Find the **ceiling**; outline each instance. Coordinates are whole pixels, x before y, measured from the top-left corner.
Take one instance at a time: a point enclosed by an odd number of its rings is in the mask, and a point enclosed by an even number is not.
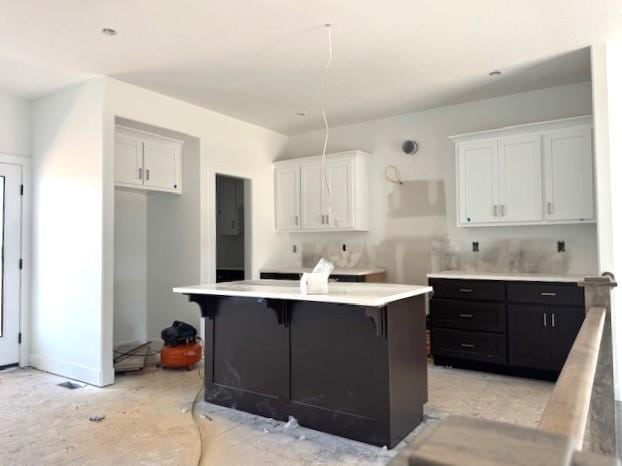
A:
[[[327,76],[327,108],[330,124],[343,124],[439,106],[582,81],[590,80],[588,45],[619,37],[622,32],[622,0],[383,0],[187,0],[174,2],[169,0],[0,0],[0,91],[33,98],[94,75],[107,75],[287,134],[292,134],[321,127],[320,82],[328,51],[327,22],[331,23],[334,46],[333,62]],[[100,33],[105,26],[119,30],[113,38]],[[494,68],[504,72],[500,77],[487,76]]]

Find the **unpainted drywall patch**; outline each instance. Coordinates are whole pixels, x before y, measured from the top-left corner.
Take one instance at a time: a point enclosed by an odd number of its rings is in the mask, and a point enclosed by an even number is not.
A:
[[[446,211],[446,205],[445,186],[443,180],[413,180],[411,181],[405,181],[401,184],[394,184],[392,190],[388,196],[388,217],[417,217],[426,216],[445,215]]]

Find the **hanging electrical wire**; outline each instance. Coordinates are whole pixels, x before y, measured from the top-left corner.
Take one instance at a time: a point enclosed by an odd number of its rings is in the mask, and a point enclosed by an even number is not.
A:
[[[332,215],[332,193],[326,170],[326,153],[330,132],[326,109],[326,98],[325,94],[326,86],[326,78],[331,65],[333,52],[332,35],[332,25],[327,23],[325,26],[328,32],[328,56],[322,77],[321,88],[321,108],[325,131],[324,143],[323,143],[321,163],[321,176],[326,187],[327,199],[327,210],[326,215],[330,222]]]

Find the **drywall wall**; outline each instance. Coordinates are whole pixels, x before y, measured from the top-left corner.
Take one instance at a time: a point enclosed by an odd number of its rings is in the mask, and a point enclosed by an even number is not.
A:
[[[591,114],[591,83],[581,83],[423,111],[394,117],[331,128],[328,152],[361,149],[372,154],[370,172],[370,209],[373,213],[371,231],[363,233],[289,234],[290,243],[298,244],[304,262],[312,262],[321,255],[335,254],[344,243],[350,250],[361,252],[363,260],[387,268],[389,281],[409,283],[425,283],[425,273],[435,269],[466,265],[490,270],[521,266],[526,271],[574,272],[579,273],[593,272],[597,269],[596,228],[594,224],[527,227],[457,228],[456,219],[454,148],[448,137],[455,134],[560,118]],[[321,151],[324,132],[316,131],[289,137],[285,158],[315,155]],[[384,175],[387,165],[397,166],[405,183],[400,186],[387,181]],[[402,154],[401,143],[408,139],[415,139],[420,145],[419,152],[413,156]],[[300,258],[289,252],[274,260],[289,263]],[[556,240],[566,241],[567,251],[564,255],[556,253]],[[470,252],[472,241],[479,242],[481,252],[477,254]]]
[[[103,244],[102,229],[103,204],[102,197],[104,79],[93,79],[33,102],[33,252],[31,336],[31,363],[35,367],[96,385],[105,385],[105,375],[102,369],[102,248]]]
[[[613,272],[619,278],[622,274],[622,247],[617,239],[622,237],[622,189],[617,179],[618,174],[622,172],[622,161],[620,157],[622,150],[622,135],[619,129],[622,124],[622,42],[611,42],[594,46],[591,50],[594,114],[594,136],[598,222],[598,246],[599,272]],[[618,312],[622,307],[622,295],[619,290],[612,293],[612,333],[614,364],[615,396],[616,400],[622,400],[622,346],[619,342],[622,334],[622,319]]]
[[[27,156],[31,156],[31,113],[30,104],[27,100],[4,94],[0,94],[0,153],[7,154]]]
[[[115,222],[114,229],[115,235],[114,258],[114,345],[139,341],[144,341],[147,337],[147,208],[148,192],[118,188],[115,191]]]
[[[147,207],[147,317],[146,322],[148,337],[157,341],[163,329],[172,325],[174,320],[180,320],[200,328],[200,316],[196,304],[190,303],[185,296],[173,294],[171,289],[181,283],[199,283],[201,251],[200,233],[200,142],[195,138],[167,133],[171,137],[183,138],[182,162],[183,195],[175,195],[168,193],[152,192],[148,194]]]
[[[103,124],[105,156],[103,162],[103,265],[102,342],[105,361],[102,366],[107,384],[115,380],[112,368],[113,323],[114,201],[114,130],[115,118],[119,117],[198,138],[200,146],[200,206],[198,211],[192,213],[200,223],[200,282],[215,281],[216,259],[215,196],[215,174],[220,173],[249,179],[251,188],[250,202],[246,204],[251,221],[246,224],[246,231],[253,231],[248,257],[249,275],[257,278],[261,267],[270,262],[273,257],[287,247],[287,237],[273,233],[274,218],[272,161],[282,153],[287,141],[285,136],[239,120],[110,78],[104,78],[106,83],[105,115]],[[176,305],[169,304],[166,308],[173,312],[186,306],[199,316],[198,306],[189,304],[186,297],[171,294]],[[175,285],[188,284],[188,275],[178,275]],[[162,286],[162,293],[171,293],[167,284]]]

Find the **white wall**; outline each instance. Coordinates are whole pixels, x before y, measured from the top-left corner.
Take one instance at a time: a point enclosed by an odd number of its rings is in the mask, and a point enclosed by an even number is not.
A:
[[[114,343],[119,344],[147,340],[147,207],[148,193],[139,191],[119,188],[115,190],[115,223],[114,228],[115,236],[114,259]]]
[[[307,253],[314,243],[335,243],[326,247],[329,251],[336,244],[346,243],[350,249],[363,248],[372,263],[388,268],[390,281],[421,283],[425,282],[425,273],[435,266],[429,251],[448,238],[453,249],[464,251],[470,249],[471,241],[480,241],[481,255],[492,263],[501,261],[508,248],[514,247],[511,241],[521,240],[522,247],[539,251],[534,256],[550,255],[552,264],[542,266],[561,267],[570,272],[583,273],[593,272],[597,269],[596,228],[594,224],[528,227],[456,228],[454,147],[448,137],[455,134],[552,119],[591,114],[591,87],[589,82],[434,109],[404,115],[331,128],[329,144],[329,153],[359,148],[372,154],[370,187],[372,220],[371,231],[367,233],[339,233],[323,234],[290,234],[290,242],[300,245]],[[319,154],[322,146],[323,130],[289,137],[285,158]],[[401,188],[385,180],[384,175],[386,165],[397,165],[405,182]],[[415,139],[421,146],[416,156],[403,155],[400,144],[407,139]],[[554,250],[557,240],[565,240],[568,253],[558,258]],[[291,253],[277,257],[275,261],[291,261],[295,257]],[[430,199],[442,199],[435,207]]]
[[[247,178],[252,181],[251,223],[249,227],[252,232],[252,252],[249,256],[252,276],[258,277],[259,269],[286,247],[287,238],[273,233],[274,218],[272,161],[282,152],[287,140],[286,136],[172,98],[106,77],[106,92],[104,128],[105,156],[103,162],[103,181],[104,185],[103,216],[104,275],[103,282],[102,336],[104,361],[102,365],[106,383],[112,383],[114,376],[112,366],[113,318],[113,298],[114,174],[113,158],[115,117],[121,117],[198,138],[200,142],[200,210],[192,214],[200,221],[200,282],[213,281],[215,277],[215,172]],[[187,284],[184,276],[180,276],[177,285]],[[199,315],[199,307],[193,306],[194,312]],[[163,294],[171,291],[163,289]]]
[[[31,156],[31,111],[30,104],[27,100],[7,95],[0,94],[0,153],[7,154],[27,156]]]
[[[600,44],[591,48],[595,133],[594,137],[596,168],[597,205],[599,223],[598,228],[599,272],[612,271],[620,281],[622,274],[622,246],[619,241],[622,236],[622,188],[619,182],[619,175],[622,171],[622,97],[622,42],[612,42],[607,44]],[[622,346],[619,342],[619,335],[622,335],[622,317],[618,314],[622,306],[622,294],[618,289],[613,291],[612,310],[612,335],[614,356],[615,394],[617,400],[622,400],[622,376],[620,362],[622,358]]]
[[[105,384],[102,366],[102,224],[103,208],[102,197],[104,79],[96,79],[72,87],[33,102],[33,265],[31,337],[31,364],[38,368],[97,385]]]

